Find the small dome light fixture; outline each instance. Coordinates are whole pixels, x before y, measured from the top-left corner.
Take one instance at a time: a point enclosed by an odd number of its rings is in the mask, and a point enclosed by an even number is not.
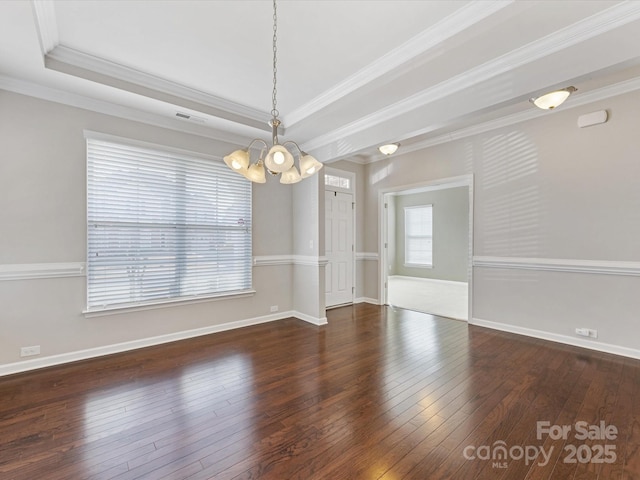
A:
[[[557,107],[563,103],[573,92],[577,91],[577,88],[573,86],[570,86],[565,88],[550,92],[535,98],[531,98],[530,101],[532,103],[536,106],[541,109],[547,110],[551,110]]]
[[[388,156],[394,154],[398,149],[400,145],[399,143],[389,143],[391,144],[387,144],[379,146],[378,149],[381,153]]]

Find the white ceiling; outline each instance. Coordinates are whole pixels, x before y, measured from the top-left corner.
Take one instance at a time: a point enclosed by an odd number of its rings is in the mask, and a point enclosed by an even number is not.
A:
[[[362,162],[378,160],[377,145],[390,141],[401,142],[403,153],[484,129],[545,114],[530,105],[528,98],[553,88],[574,85],[579,89],[561,109],[640,88],[640,1],[523,1],[279,0],[278,5],[278,107],[285,129],[283,139],[294,140],[323,162],[347,157]],[[6,0],[0,3],[0,88],[205,135],[242,145],[255,136],[268,139],[272,81],[272,3],[267,0],[174,1]],[[192,114],[196,121],[177,119],[176,112]]]

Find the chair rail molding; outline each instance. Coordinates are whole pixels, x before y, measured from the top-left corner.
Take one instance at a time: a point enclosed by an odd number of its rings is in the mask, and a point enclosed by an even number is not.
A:
[[[356,252],[356,260],[367,260],[378,261],[379,259],[379,254],[376,252]]]
[[[640,276],[640,262],[624,261],[588,260],[518,257],[473,256],[473,267],[486,268],[513,269],[579,273],[636,276]]]
[[[18,264],[6,264],[0,265],[0,281],[17,280],[24,280],[50,278],[79,277],[85,276],[86,266],[84,262],[67,262],[65,263],[40,263]]]

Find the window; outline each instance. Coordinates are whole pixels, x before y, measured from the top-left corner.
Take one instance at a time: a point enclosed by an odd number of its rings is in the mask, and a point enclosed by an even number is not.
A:
[[[431,267],[433,264],[432,209],[432,205],[426,205],[422,206],[405,207],[405,265],[412,266]]]
[[[350,189],[350,179],[345,177],[337,176],[338,175],[325,174],[325,186],[329,186],[336,187],[344,189]]]
[[[251,184],[220,163],[179,153],[167,152],[87,138],[87,311],[91,311],[247,292],[251,289]]]

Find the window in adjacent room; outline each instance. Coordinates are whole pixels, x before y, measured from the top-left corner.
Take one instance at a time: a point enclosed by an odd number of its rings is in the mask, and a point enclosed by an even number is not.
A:
[[[87,311],[161,303],[169,301],[204,298],[250,292],[252,282],[251,215],[251,184],[220,162],[176,152],[106,141],[99,138],[87,138]]]
[[[409,266],[426,267],[433,267],[433,205],[424,205],[419,206],[405,207],[405,265]]]

